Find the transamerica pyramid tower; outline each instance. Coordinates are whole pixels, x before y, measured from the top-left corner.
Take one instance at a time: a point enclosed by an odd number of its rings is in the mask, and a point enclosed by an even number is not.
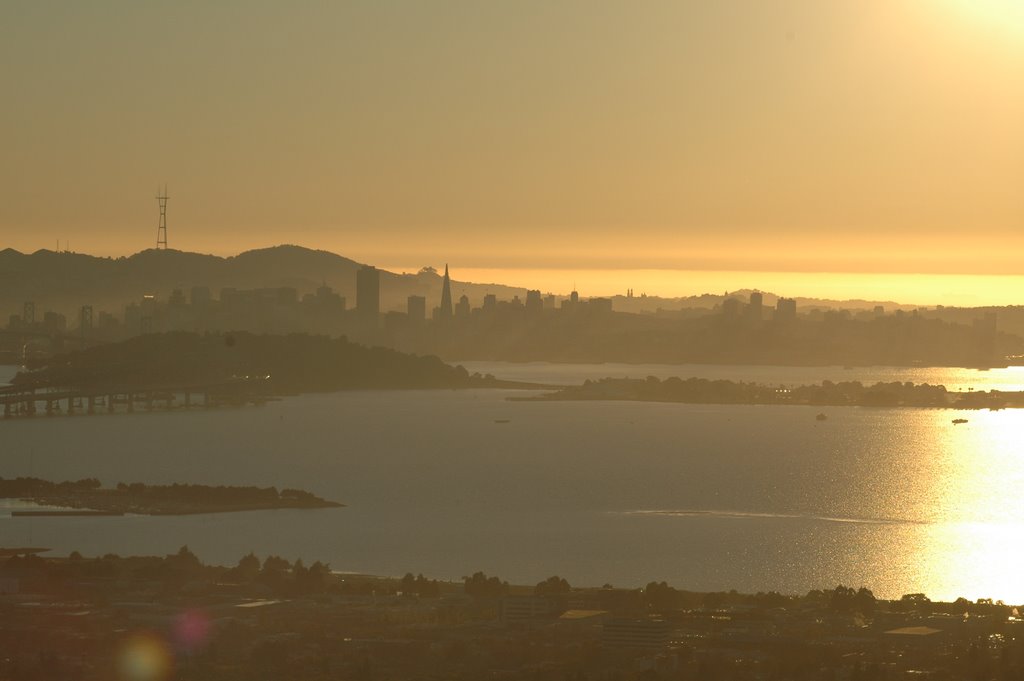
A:
[[[444,275],[442,294],[439,312],[439,318],[446,319],[453,317],[453,307],[448,266],[446,263]]]

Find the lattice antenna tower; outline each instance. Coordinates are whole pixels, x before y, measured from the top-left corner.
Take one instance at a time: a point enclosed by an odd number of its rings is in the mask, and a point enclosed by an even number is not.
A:
[[[159,204],[159,219],[156,248],[166,250],[167,248],[167,224],[166,215],[168,197],[166,184],[162,190],[158,189],[157,199]]]

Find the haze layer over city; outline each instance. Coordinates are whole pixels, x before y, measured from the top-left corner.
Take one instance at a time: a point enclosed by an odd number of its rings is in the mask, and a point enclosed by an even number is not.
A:
[[[0,680],[57,678],[162,681],[170,679],[1015,679],[1024,676],[1021,561],[1024,409],[1024,6],[1014,0],[551,2],[128,3],[111,0],[57,6],[16,0],[0,9],[0,54],[6,69],[0,188]]]

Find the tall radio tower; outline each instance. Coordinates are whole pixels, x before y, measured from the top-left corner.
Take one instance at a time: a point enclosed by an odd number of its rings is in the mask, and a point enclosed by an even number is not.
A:
[[[159,203],[159,220],[156,249],[167,250],[167,227],[166,214],[168,197],[166,184],[162,191],[158,189],[158,194],[156,197]]]

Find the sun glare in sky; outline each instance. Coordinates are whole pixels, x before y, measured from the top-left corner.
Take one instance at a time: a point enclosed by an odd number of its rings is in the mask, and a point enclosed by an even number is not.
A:
[[[1018,0],[944,0],[951,7],[951,11],[958,15],[958,19],[983,23],[985,28],[1010,33],[1015,32],[1018,38],[1024,37],[1024,4]]]
[[[466,267],[514,270],[644,270],[1021,275],[1024,214],[1024,4],[1018,0],[683,1],[598,5],[585,1],[493,3],[224,3],[160,7],[102,1],[51,7],[22,2],[0,22],[0,59],[11,65],[0,127],[10,133],[0,163],[0,244],[28,252],[70,239],[73,251],[120,256],[153,246],[157,216],[153,188],[170,185],[169,247],[225,255],[273,244],[296,243],[372,263],[462,262]],[[963,280],[962,296],[977,296],[985,279]],[[159,26],[161,41],[142,39]]]
[[[482,283],[497,283],[561,294],[577,289],[583,297],[624,295],[628,288],[637,296],[687,297],[708,293],[720,295],[724,292],[745,289],[767,291],[781,296],[842,300],[857,299],[929,306],[940,305],[953,306],[1014,305],[1020,303],[1020,293],[1024,288],[1024,276],[879,274],[792,272],[710,271],[584,269],[572,270],[540,269],[496,269],[455,267],[451,270],[454,280]],[[417,268],[395,266],[386,268],[396,272],[415,272]]]

